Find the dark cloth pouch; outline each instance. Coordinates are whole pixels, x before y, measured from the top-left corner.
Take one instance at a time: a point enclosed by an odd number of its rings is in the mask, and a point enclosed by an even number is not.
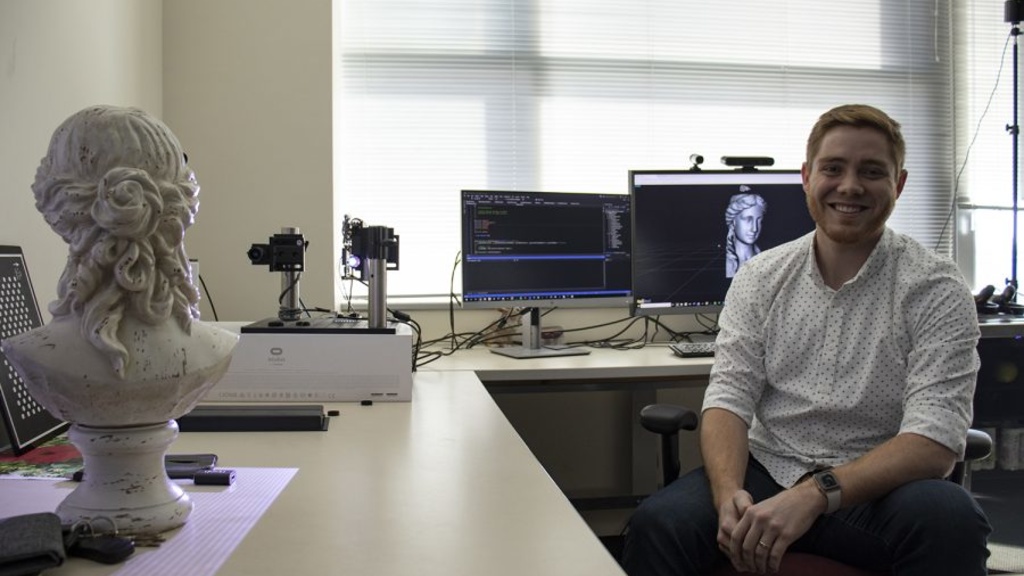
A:
[[[66,558],[60,517],[53,513],[35,513],[0,519],[0,576],[23,576],[39,574],[43,570],[61,565]]]

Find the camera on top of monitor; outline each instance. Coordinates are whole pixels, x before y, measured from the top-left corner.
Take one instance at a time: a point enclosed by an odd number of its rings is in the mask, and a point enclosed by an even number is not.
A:
[[[721,162],[726,166],[739,168],[742,170],[752,171],[762,167],[769,167],[775,164],[774,158],[769,157],[751,156],[721,156]]]

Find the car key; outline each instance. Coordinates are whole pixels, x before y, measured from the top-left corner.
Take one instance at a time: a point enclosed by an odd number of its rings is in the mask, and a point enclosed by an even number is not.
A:
[[[80,557],[93,561],[106,564],[114,564],[122,562],[134,553],[135,545],[131,539],[118,536],[114,534],[95,534],[92,525],[87,521],[80,521],[64,529],[63,534],[65,551],[68,556]]]
[[[105,564],[116,564],[122,562],[134,553],[135,546],[132,540],[122,537],[109,534],[94,535],[82,534],[65,550],[69,556],[79,557]]]

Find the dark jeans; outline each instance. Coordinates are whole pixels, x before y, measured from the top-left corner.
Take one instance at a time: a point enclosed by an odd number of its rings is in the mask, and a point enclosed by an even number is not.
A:
[[[830,558],[849,565],[880,571],[890,570],[895,576],[935,576],[940,575],[973,576],[986,574],[987,537],[991,530],[986,517],[972,497],[960,485],[944,480],[923,480],[909,483],[874,501],[819,517],[805,535],[792,544],[788,550],[810,553]],[[687,474],[643,501],[630,520],[623,556],[623,567],[630,576],[700,576],[709,574],[721,563],[728,561],[716,545],[717,515],[703,467]],[[756,460],[751,460],[746,473],[745,488],[757,503],[783,491]]]

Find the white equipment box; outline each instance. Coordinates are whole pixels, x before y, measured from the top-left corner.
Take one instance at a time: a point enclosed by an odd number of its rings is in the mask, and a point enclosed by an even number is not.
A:
[[[270,319],[243,326],[228,372],[206,395],[204,401],[286,402],[411,401],[413,354],[412,350],[413,336],[411,328],[405,324],[391,323],[385,328],[369,328],[365,321],[342,318],[313,318],[286,322]]]

